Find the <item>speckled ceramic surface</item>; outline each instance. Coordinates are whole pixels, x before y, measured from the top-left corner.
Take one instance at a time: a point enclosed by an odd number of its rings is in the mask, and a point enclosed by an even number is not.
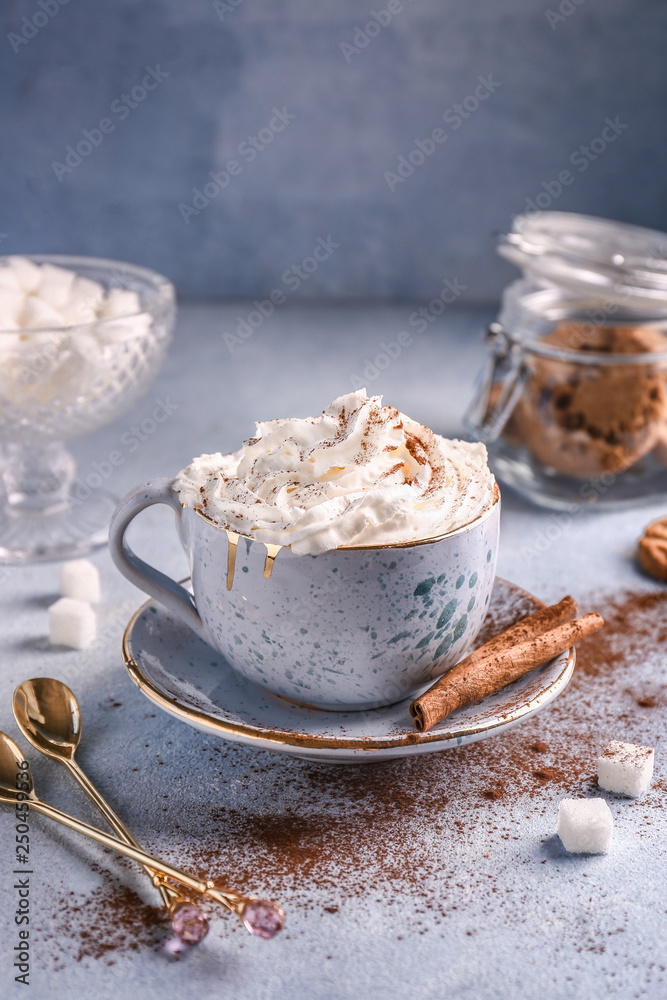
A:
[[[364,711],[323,711],[293,704],[258,687],[236,671],[188,628],[154,601],[147,602],[133,617],[126,630],[123,643],[124,658],[132,679],[157,706],[202,731],[252,746],[316,760],[367,762],[434,751],[475,742],[511,727],[549,703],[568,683],[574,667],[574,650],[570,650],[478,704],[459,710],[423,736],[414,731],[408,710],[409,698],[388,707]],[[497,578],[480,642],[539,607],[539,601],[519,588]]]
[[[402,700],[459,660],[479,632],[488,607],[497,561],[500,507],[499,496],[483,514],[462,528],[430,542],[380,547],[339,548],[317,555],[295,555],[288,546],[280,548],[271,567],[265,544],[240,536],[234,552],[227,533],[192,508],[181,509],[165,480],[139,488],[120,509],[109,535],[112,552],[121,571],[190,625],[243,676],[274,693],[320,708],[341,709],[375,708]],[[181,538],[190,561],[196,612],[189,594],[175,594],[176,583],[167,590],[166,579],[145,564],[139,568],[133,554],[122,548],[124,531],[135,511],[155,502],[169,504],[177,513]]]

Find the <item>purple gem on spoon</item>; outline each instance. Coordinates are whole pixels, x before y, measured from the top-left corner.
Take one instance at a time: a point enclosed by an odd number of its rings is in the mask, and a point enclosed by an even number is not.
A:
[[[185,900],[175,906],[171,915],[171,922],[174,933],[179,940],[188,945],[196,945],[208,934],[209,924],[207,917],[196,905]]]
[[[251,934],[260,938],[269,939],[276,935],[283,927],[285,916],[283,909],[275,903],[269,900],[253,899],[246,904],[242,912],[242,919],[245,926]]]

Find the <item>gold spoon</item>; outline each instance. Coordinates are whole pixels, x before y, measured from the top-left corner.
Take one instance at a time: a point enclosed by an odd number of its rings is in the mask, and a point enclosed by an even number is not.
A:
[[[31,771],[20,765],[25,763],[24,756],[16,744],[4,733],[0,731],[0,802],[18,807],[24,803],[31,809],[137,862],[154,873],[155,884],[159,886],[167,878],[179,883],[218,902],[237,915],[252,934],[264,938],[273,937],[282,928],[284,921],[284,912],[281,907],[271,901],[248,897],[232,890],[217,886],[211,881],[198,879],[131,844],[123,842],[69,815],[39,799],[34,791]]]
[[[74,758],[82,733],[81,713],[76,697],[64,683],[50,678],[36,678],[19,684],[13,695],[13,710],[17,724],[30,743],[43,754],[62,763],[70,772],[93,802],[118,838],[131,846],[141,847],[110,806],[87,777]],[[147,874],[160,893],[175,934],[187,944],[198,944],[208,932],[208,921],[204,913],[178,889],[161,881],[154,870],[145,868]]]

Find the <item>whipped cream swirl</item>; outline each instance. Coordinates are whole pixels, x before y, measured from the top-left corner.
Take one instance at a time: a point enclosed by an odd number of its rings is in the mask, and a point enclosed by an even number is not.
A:
[[[487,465],[487,451],[482,444],[445,439],[391,407],[382,406],[380,395],[368,397],[364,389],[336,398],[319,417],[279,419],[257,423],[255,435],[236,453],[201,455],[179,474],[174,484],[183,505],[200,509],[218,525],[261,541],[290,546],[296,554],[314,554],[345,545],[372,545],[415,541],[435,537],[467,524],[492,504],[495,481]]]

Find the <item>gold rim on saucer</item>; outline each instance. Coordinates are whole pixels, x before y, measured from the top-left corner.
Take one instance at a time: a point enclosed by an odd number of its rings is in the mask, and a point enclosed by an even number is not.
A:
[[[498,716],[494,723],[464,728],[457,728],[420,734],[412,730],[398,737],[383,739],[360,738],[354,739],[312,735],[288,730],[225,721],[193,707],[187,707],[165,696],[145,674],[130,652],[130,637],[136,621],[148,606],[157,602],[152,598],[142,604],[131,617],[124,631],[122,642],[122,653],[129,675],[142,692],[158,707],[196,727],[204,725],[224,738],[241,738],[245,741],[262,741],[278,745],[324,750],[358,751],[405,748],[435,743],[468,740],[481,733],[490,733],[533,713],[556,697],[567,685],[575,668],[576,656],[574,646],[568,650],[563,666],[556,678],[533,698]],[[496,576],[497,581],[535,603],[536,607],[543,606],[541,602],[527,591],[517,585]],[[409,721],[406,707],[406,729]],[[186,583],[190,578],[186,578],[180,583]],[[378,709],[367,712],[386,710]]]

